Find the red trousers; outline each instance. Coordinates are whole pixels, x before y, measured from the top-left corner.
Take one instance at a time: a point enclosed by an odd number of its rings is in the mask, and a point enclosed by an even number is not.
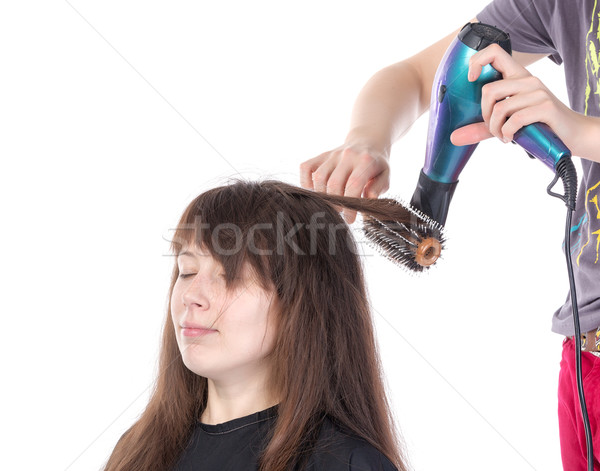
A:
[[[566,339],[563,344],[563,352],[560,367],[558,395],[558,406],[559,428],[563,467],[565,471],[587,471],[586,440],[579,401],[576,378],[575,344],[573,339]],[[594,456],[594,471],[600,471],[600,358],[589,352],[582,352],[582,373],[587,410],[591,427]]]

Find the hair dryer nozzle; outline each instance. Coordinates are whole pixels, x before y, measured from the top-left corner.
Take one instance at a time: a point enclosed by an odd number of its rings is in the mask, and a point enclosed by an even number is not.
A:
[[[448,183],[444,183],[436,181],[430,178],[422,171],[421,171],[417,186],[414,193],[410,204],[421,211],[439,224],[444,225],[446,220],[450,203],[458,182]]]

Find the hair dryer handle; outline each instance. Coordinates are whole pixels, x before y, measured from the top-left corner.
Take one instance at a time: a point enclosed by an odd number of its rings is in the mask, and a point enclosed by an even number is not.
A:
[[[523,127],[514,134],[513,142],[520,145],[530,156],[538,159],[554,171],[559,160],[566,156],[570,157],[571,153],[569,149],[547,124],[541,122],[537,122]]]

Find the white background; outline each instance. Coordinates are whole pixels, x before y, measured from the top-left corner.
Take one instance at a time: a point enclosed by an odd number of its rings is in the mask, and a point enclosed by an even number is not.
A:
[[[0,99],[2,323],[0,349],[3,374],[0,409],[4,470],[99,470],[119,438],[145,408],[153,378],[172,262],[167,241],[185,206],[197,194],[240,174],[245,178],[272,177],[299,185],[299,163],[343,143],[354,98],[368,78],[378,69],[412,55],[472,19],[486,1],[251,1],[72,1],[4,2],[0,16]],[[561,470],[556,413],[556,385],[562,338],[550,332],[551,316],[569,288],[561,248],[565,211],[563,204],[545,194],[552,175],[541,163],[530,161],[518,147],[495,140],[482,143],[461,176],[447,223],[448,248],[440,265],[427,276],[413,278],[365,246],[365,266],[391,400],[415,470]],[[424,115],[393,149],[391,194],[410,199],[423,162],[428,115]],[[545,59],[530,69],[566,102],[562,69]]]

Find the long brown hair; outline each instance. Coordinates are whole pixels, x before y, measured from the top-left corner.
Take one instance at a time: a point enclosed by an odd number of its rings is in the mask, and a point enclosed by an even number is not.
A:
[[[328,416],[342,429],[365,440],[385,455],[401,471],[407,469],[394,430],[393,421],[385,391],[362,269],[355,241],[338,211],[341,206],[368,214],[389,216],[390,207],[385,201],[340,197],[317,193],[277,181],[237,182],[210,190],[195,198],[184,211],[171,243],[171,251],[176,254],[185,246],[195,244],[207,249],[223,266],[229,283],[233,283],[243,264],[248,261],[258,280],[265,286],[274,286],[278,308],[277,339],[272,353],[273,385],[280,399],[275,427],[260,460],[259,469],[263,471],[289,471],[309,454],[311,442],[307,437],[315,437],[324,417]],[[184,364],[177,344],[169,306],[163,330],[158,375],[150,401],[141,418],[122,435],[106,465],[105,471],[170,470],[185,447],[207,401],[207,380],[190,371]],[[174,264],[169,294],[170,301],[179,268]],[[400,210],[396,219],[411,218]]]

